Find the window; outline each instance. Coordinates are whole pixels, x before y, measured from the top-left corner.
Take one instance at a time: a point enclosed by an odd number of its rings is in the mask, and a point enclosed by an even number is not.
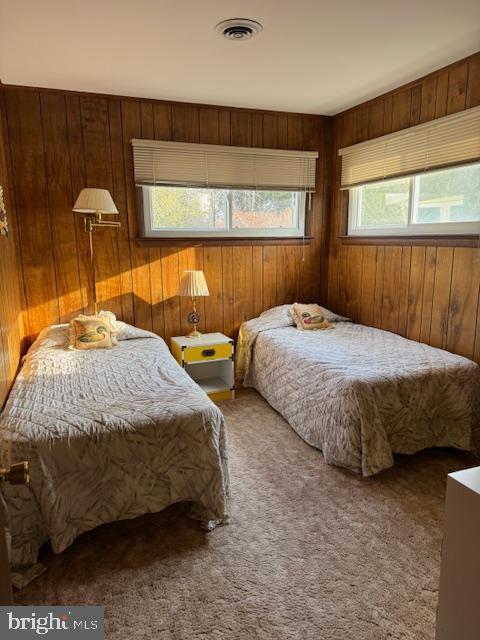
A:
[[[306,200],[315,190],[317,152],[307,151],[241,147],[132,139],[135,181],[142,215],[140,220],[142,237],[173,238],[271,238],[304,237]]]
[[[480,230],[480,163],[434,171],[403,178],[386,180],[350,188],[348,227],[348,235],[417,235],[440,234],[478,234]]]
[[[303,237],[305,230],[305,193],[297,191],[283,191],[251,190],[172,186],[142,186],[144,236],[152,237]]]

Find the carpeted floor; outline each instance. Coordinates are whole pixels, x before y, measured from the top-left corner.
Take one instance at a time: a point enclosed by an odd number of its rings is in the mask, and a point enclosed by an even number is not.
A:
[[[432,451],[398,459],[395,468],[369,480],[324,464],[321,454],[304,443],[255,392],[242,392],[235,402],[222,404],[228,426],[232,485],[231,524],[204,535],[185,515],[185,507],[176,505],[163,513],[105,526],[81,536],[67,551],[56,557],[46,548],[42,558],[49,570],[17,595],[18,604],[104,604],[108,638],[123,640],[205,639],[232,640],[338,640],[433,639],[446,473],[474,464],[465,453]]]

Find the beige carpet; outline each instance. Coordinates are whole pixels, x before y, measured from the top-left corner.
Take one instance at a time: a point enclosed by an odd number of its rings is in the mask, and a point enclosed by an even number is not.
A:
[[[185,515],[183,506],[175,506],[160,514],[109,525],[85,534],[59,557],[46,550],[42,557],[49,571],[16,596],[19,604],[104,604],[108,639],[193,639],[338,640],[433,639],[446,473],[474,463],[466,454],[438,450],[398,459],[395,468],[369,480],[324,464],[321,454],[304,443],[255,392],[243,392],[235,402],[222,404],[228,425],[232,487],[231,524],[204,535]]]

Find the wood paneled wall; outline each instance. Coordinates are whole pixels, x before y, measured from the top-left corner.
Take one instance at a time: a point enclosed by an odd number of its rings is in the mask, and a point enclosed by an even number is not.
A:
[[[20,356],[21,346],[22,307],[20,293],[20,285],[21,277],[17,249],[16,224],[14,205],[10,186],[9,157],[4,130],[4,97],[3,90],[0,86],[0,184],[3,188],[5,205],[7,211],[10,230],[8,239],[0,235],[0,410],[3,405],[17,370]]]
[[[272,306],[301,299],[308,301],[318,299],[325,220],[324,214],[329,182],[331,119],[315,116],[223,108],[26,88],[6,87],[6,113],[11,152],[14,192],[17,205],[26,307],[27,333],[31,340],[46,324],[67,321],[80,312],[92,310],[92,281],[87,237],[82,228],[82,217],[70,210],[82,186],[101,187],[110,189],[119,210],[122,226],[119,231],[108,229],[95,231],[95,255],[96,289],[100,308],[108,308],[126,321],[156,332],[167,339],[186,330],[185,319],[190,303],[176,296],[179,279],[184,269],[204,269],[211,295],[200,303],[201,331],[222,331],[233,336],[241,322]],[[191,248],[140,247],[136,244],[137,220],[131,146],[131,138],[143,138],[244,146],[314,150],[320,151],[311,232],[315,240],[304,246],[215,246]]]
[[[480,53],[430,75],[418,81],[340,114],[334,119],[333,170],[334,189],[329,220],[328,305],[362,323],[391,331],[480,361],[480,323],[479,318],[480,248],[432,246],[353,246],[343,244],[339,237],[343,234],[348,195],[339,191],[341,165],[337,153],[339,148],[363,141],[469,108],[480,104]]]

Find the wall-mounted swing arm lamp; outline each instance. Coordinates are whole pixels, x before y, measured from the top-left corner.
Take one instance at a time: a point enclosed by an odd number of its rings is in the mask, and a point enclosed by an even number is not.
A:
[[[105,189],[93,188],[84,188],[81,191],[73,207],[73,211],[84,215],[85,230],[89,235],[89,239],[90,259],[92,268],[93,280],[93,292],[95,313],[97,313],[97,308],[96,285],[94,256],[93,233],[96,228],[120,228],[121,224],[118,220],[101,218],[104,215],[118,215],[119,213],[109,191]]]
[[[95,188],[84,188],[81,191],[73,207],[73,211],[85,215],[85,232],[92,233],[98,227],[114,227],[119,228],[122,224],[117,220],[103,219],[102,215],[108,214],[117,215],[119,213],[111,196],[108,190]]]

